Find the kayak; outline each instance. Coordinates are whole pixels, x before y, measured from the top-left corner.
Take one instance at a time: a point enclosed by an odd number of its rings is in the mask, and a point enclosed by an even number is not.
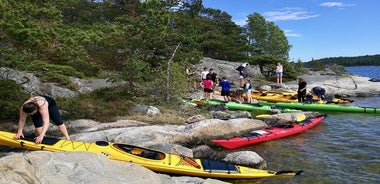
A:
[[[306,119],[302,121],[296,123],[290,122],[283,123],[267,127],[259,130],[255,130],[245,135],[240,136],[229,139],[220,139],[212,140],[212,142],[221,146],[228,149],[234,149],[255,144],[260,143],[271,140],[283,138],[289,136],[303,132],[315,126],[319,123],[323,121],[325,117],[324,114],[316,117]]]
[[[219,105],[223,105],[226,107],[230,110],[237,110],[252,111],[257,113],[270,114],[282,113],[295,112],[300,112],[300,110],[288,109],[275,107],[275,106],[268,105],[254,104],[245,103],[231,102],[227,102],[219,100],[212,99],[208,100],[200,99],[190,99],[189,101],[198,105],[212,105],[216,106]]]
[[[73,141],[48,137],[44,138],[41,144],[34,144],[34,136],[26,136],[22,139],[17,140],[13,139],[14,133],[0,131],[0,144],[6,146],[21,148],[28,150],[42,150],[55,152],[78,151],[82,151],[95,153],[103,155],[110,159],[115,160],[135,163],[157,172],[200,177],[221,178],[240,179],[261,178],[279,176],[293,176],[301,174],[303,171],[274,171],[257,169],[214,160],[204,159],[197,159],[175,154],[171,154],[131,145],[125,144],[108,142],[104,141],[90,142]]]
[[[380,108],[370,107],[362,107],[349,105],[337,104],[316,104],[304,103],[294,102],[288,103],[280,102],[276,103],[264,101],[259,101],[259,104],[265,105],[269,105],[281,108],[285,108],[302,110],[311,111],[318,111],[339,112],[360,113],[371,113],[380,114]]]
[[[252,94],[252,98],[259,100],[262,100],[272,102],[298,102],[297,93],[293,92],[285,92],[265,91],[254,91],[250,94]],[[337,104],[345,104],[353,102],[353,100],[336,98],[327,98],[324,100],[318,100],[318,97],[315,95],[309,95],[307,99],[305,100],[311,103],[330,104],[330,103]]]

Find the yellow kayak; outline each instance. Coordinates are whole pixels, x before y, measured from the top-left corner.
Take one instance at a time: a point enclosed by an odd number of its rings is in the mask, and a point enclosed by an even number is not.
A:
[[[298,102],[297,96],[297,92],[284,92],[266,91],[254,91],[251,93],[253,98],[257,100],[262,100],[272,102]],[[329,103],[340,104],[345,104],[353,102],[351,101],[353,100],[345,99],[333,98],[325,100],[322,100],[318,101],[318,97],[316,95],[312,95],[310,99],[306,99],[313,103],[320,103],[325,104]]]
[[[0,131],[0,145],[21,148],[29,150],[42,150],[55,152],[70,151],[83,151],[101,154],[110,159],[115,160],[135,163],[157,172],[176,174],[200,177],[240,179],[261,178],[279,176],[293,176],[301,174],[304,171],[273,171],[257,169],[208,159],[196,159],[174,154],[170,154],[145,148],[125,144],[108,142],[104,141],[90,142],[71,141],[67,140],[45,137],[41,144],[35,144],[33,140],[35,136],[25,136],[25,138],[17,140],[13,139],[14,133]]]

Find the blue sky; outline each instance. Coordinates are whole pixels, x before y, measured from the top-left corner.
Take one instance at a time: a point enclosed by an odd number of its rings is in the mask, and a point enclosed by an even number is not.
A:
[[[359,56],[380,54],[380,0],[341,0],[337,1],[319,0],[203,0],[204,7],[216,9],[226,12],[231,15],[234,22],[239,25],[244,25],[248,15],[258,13],[263,16],[269,21],[273,21],[280,29],[284,30],[289,43],[292,47],[289,53],[291,62],[299,59],[302,61],[310,61],[312,58],[317,59],[329,57],[350,56]]]

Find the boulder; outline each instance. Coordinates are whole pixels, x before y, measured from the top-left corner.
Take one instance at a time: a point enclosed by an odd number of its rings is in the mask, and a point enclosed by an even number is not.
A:
[[[35,151],[27,153],[16,153],[0,158],[0,183],[57,183],[61,184],[82,183],[130,183],[149,184],[153,183],[157,184],[178,183],[184,182],[189,183],[199,183],[220,184],[225,182],[212,179],[204,179],[193,177],[169,177],[168,175],[158,174],[144,167],[133,163],[111,160],[97,154],[84,152],[60,152],[56,153],[41,151]]]

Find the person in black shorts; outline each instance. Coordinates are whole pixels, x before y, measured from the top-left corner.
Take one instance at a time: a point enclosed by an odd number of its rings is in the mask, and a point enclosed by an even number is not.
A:
[[[306,81],[303,81],[305,80],[301,77],[298,77],[298,89],[297,94],[298,102],[305,102],[306,91],[307,85]]]
[[[230,94],[230,87],[231,83],[228,81],[226,77],[222,77],[222,81],[220,83],[219,81],[219,86],[223,87],[222,88],[221,92],[221,96],[223,96],[225,101],[227,102],[231,101]]]
[[[55,100],[50,97],[46,96],[33,96],[26,101],[20,108],[20,116],[18,124],[18,131],[14,138],[17,139],[24,137],[23,130],[25,123],[27,115],[30,115],[34,124],[38,136],[34,139],[37,144],[41,143],[49,127],[50,119],[52,119],[67,140],[70,140],[67,129],[61,118],[58,108],[56,104]]]

